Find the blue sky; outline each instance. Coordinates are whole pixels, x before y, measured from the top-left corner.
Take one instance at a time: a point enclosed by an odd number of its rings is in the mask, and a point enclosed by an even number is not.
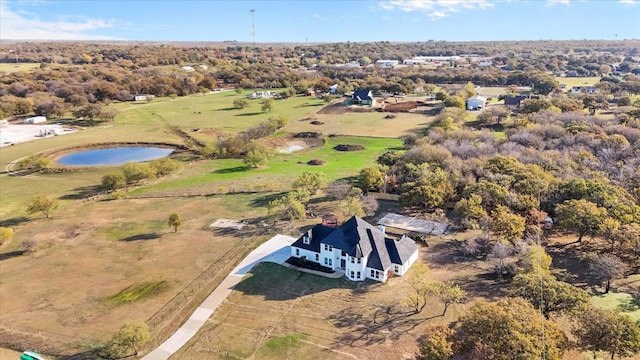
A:
[[[103,40],[108,39],[154,41],[221,41],[225,40],[252,41],[252,18],[250,9],[254,9],[255,36],[256,42],[306,42],[424,41],[429,40],[464,41],[566,39],[640,39],[640,0],[387,0],[383,1],[347,0],[232,1],[190,0],[92,0],[0,0],[0,39],[47,40]]]

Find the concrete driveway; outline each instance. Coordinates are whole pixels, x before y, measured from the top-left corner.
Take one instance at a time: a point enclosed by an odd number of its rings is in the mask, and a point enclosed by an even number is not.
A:
[[[255,249],[244,259],[240,263],[221,283],[194,312],[188,320],[167,340],[157,348],[141,359],[146,360],[164,360],[168,359],[191,339],[204,324],[217,308],[232,291],[234,286],[241,282],[243,277],[257,264],[261,262],[272,262],[280,264],[284,263],[290,256],[290,251],[289,246],[297,239],[284,235],[277,235],[272,238]]]

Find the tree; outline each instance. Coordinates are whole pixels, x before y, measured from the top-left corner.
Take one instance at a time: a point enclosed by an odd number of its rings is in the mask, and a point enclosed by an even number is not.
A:
[[[0,227],[0,245],[4,244],[4,243],[12,240],[14,233],[13,229],[12,228],[4,227]]]
[[[438,297],[440,301],[444,302],[444,309],[442,315],[443,316],[445,315],[450,305],[455,304],[459,304],[466,296],[466,292],[457,285],[451,282],[444,282],[438,281],[432,285],[432,293]]]
[[[275,102],[273,98],[268,98],[261,100],[260,105],[261,103],[261,110],[264,112],[272,113],[270,112],[272,112],[274,108]]]
[[[266,165],[268,160],[268,155],[266,151],[259,148],[255,148],[248,151],[243,160],[243,162],[249,166],[256,168]]]
[[[176,232],[177,234],[178,229],[182,224],[182,220],[178,213],[173,212],[168,219],[168,225],[174,228],[174,232]]]
[[[610,244],[610,250],[613,252],[615,248],[615,244],[622,238],[618,234],[620,231],[621,223],[616,219],[610,217],[606,217],[608,218],[603,219],[598,229],[598,233]]]
[[[235,99],[233,102],[233,104],[234,108],[239,109],[243,109],[248,106],[248,101],[244,99]]]
[[[510,213],[506,206],[498,206],[496,210],[492,214],[492,219],[490,225],[491,232],[499,238],[507,240],[513,243],[517,240],[522,238],[526,225],[526,219],[519,215]]]
[[[541,317],[536,309],[524,299],[514,298],[508,298],[492,303],[478,302],[472,306],[466,314],[459,319],[459,326],[456,333],[456,339],[460,339],[454,344],[454,350],[456,354],[471,356],[480,349],[492,355],[489,359],[498,360],[536,360],[543,357],[548,360],[561,360],[568,343],[568,339],[557,324]],[[478,355],[470,358],[478,359]]]
[[[350,191],[351,191],[352,187],[349,183],[343,180],[336,180],[328,185],[325,189],[325,194],[329,197],[333,199],[338,200],[345,198]]]
[[[243,93],[244,91],[244,89],[240,87],[238,87],[235,89],[235,93],[239,95]]]
[[[557,206],[556,209],[558,224],[568,230],[572,230],[578,232],[578,242],[582,241],[583,236],[589,233],[593,234],[599,227],[601,223],[607,216],[607,210],[596,205],[596,204],[586,200],[581,199],[579,200],[568,200]]]
[[[380,189],[384,185],[384,181],[385,175],[381,169],[377,167],[366,167],[361,170],[359,176],[359,181],[362,187],[363,191],[367,192],[371,190],[376,191]]]
[[[494,264],[495,270],[499,277],[503,276],[506,265],[505,261],[513,252],[513,248],[510,246],[502,242],[496,242],[491,249],[487,256],[487,260],[491,260]]]
[[[269,212],[270,216],[276,219],[294,220],[299,219],[304,219],[306,215],[305,207],[300,198],[300,194],[296,194],[296,192],[291,192],[282,197],[274,200],[269,203]]]
[[[134,321],[130,322],[126,322],[113,336],[110,342],[104,350],[102,355],[110,359],[117,359],[132,355],[137,355],[139,349],[149,341],[150,337],[150,333],[148,327],[144,322],[138,321]]]
[[[476,194],[471,194],[468,199],[461,199],[456,205],[456,209],[459,215],[462,217],[463,221],[472,223],[471,225],[475,226],[479,220],[483,217],[487,215],[485,210],[482,206],[482,197]]]
[[[114,190],[124,188],[128,185],[124,174],[120,173],[113,173],[111,174],[107,174],[102,177],[102,185],[109,190]]]
[[[560,312],[574,312],[584,308],[590,301],[589,294],[585,291],[565,282],[557,280],[554,276],[549,273],[541,272],[527,272],[515,276],[511,285],[511,296],[524,298],[543,313],[547,320],[551,313]]]
[[[466,99],[468,99],[476,95],[475,86],[472,82],[469,82],[464,86],[463,91],[465,100]]]
[[[449,360],[453,355],[452,343],[449,339],[455,334],[454,330],[442,325],[438,325],[436,326],[430,326],[426,327],[425,332],[421,338],[422,340],[419,345],[419,350],[415,360]]]
[[[521,255],[519,260],[523,267],[524,272],[528,273],[532,272],[550,274],[550,267],[552,262],[552,258],[546,252],[543,246],[537,244],[533,244],[523,253]]]
[[[112,122],[119,113],[119,111],[115,109],[111,108],[106,108],[108,109],[102,109],[99,113],[97,117],[98,118],[103,121],[107,121]]]
[[[168,175],[176,171],[179,167],[178,163],[174,160],[165,156],[164,158],[161,158],[153,160],[149,163],[150,168],[155,172],[156,176],[160,177]]]
[[[460,96],[447,96],[444,100],[444,106],[446,107],[450,107],[464,109],[465,107],[465,100]]]
[[[292,185],[293,189],[304,189],[308,191],[312,194],[315,194],[318,190],[323,188],[327,186],[327,180],[324,174],[325,173],[311,172],[306,171],[295,179]]]
[[[348,196],[341,202],[343,211],[345,217],[350,217],[354,216],[363,217],[366,215],[361,203],[359,197],[353,196]]]
[[[58,199],[51,196],[45,195],[34,195],[27,203],[27,207],[26,209],[27,213],[32,214],[39,212],[43,214],[47,218],[49,218],[51,212],[59,207],[59,203]]]
[[[412,266],[411,273],[408,278],[408,282],[411,288],[411,292],[405,299],[406,303],[414,309],[414,313],[418,314],[424,309],[428,302],[428,297],[431,292],[431,284],[428,278],[430,270],[426,264],[417,264]]]
[[[143,180],[155,177],[155,172],[148,164],[138,163],[131,163],[123,166],[122,171],[128,185],[140,183]]]
[[[622,278],[627,270],[627,266],[618,258],[609,254],[602,254],[604,255],[599,255],[590,263],[589,268],[590,272],[594,275],[595,278],[605,283],[605,293],[609,292],[611,283],[613,280]]]
[[[88,104],[77,109],[72,112],[73,116],[77,118],[83,118],[87,119],[92,120],[99,117],[103,107],[99,104]]]
[[[574,327],[573,332],[578,341],[578,345],[583,349],[597,351],[606,351],[610,353],[613,360],[617,354],[623,357],[631,356],[640,352],[640,327],[627,315],[621,314],[614,310],[608,309],[591,308],[583,313],[578,319],[577,323]]]

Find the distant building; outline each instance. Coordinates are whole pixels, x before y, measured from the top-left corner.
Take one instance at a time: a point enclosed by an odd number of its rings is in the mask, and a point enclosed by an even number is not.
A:
[[[345,101],[345,105],[369,105],[369,106],[373,105],[373,96],[371,90],[365,89],[358,89],[351,95],[352,96]]]
[[[598,89],[594,86],[573,86],[570,91],[572,93],[579,93],[592,94],[596,94],[598,91]]]
[[[404,60],[403,64],[407,65],[428,64],[426,63],[436,64],[440,64],[443,62],[454,62],[460,60],[460,56],[416,56],[412,58]]]
[[[486,98],[482,96],[473,96],[467,100],[467,109],[470,110],[477,110],[482,109],[486,107],[487,98]]]
[[[42,123],[47,121],[47,118],[44,116],[36,116],[34,117],[26,118],[24,121],[25,124],[33,124]]]
[[[132,95],[130,98],[131,101],[146,101],[151,100],[155,98],[155,95],[147,94],[134,94],[136,95]]]
[[[184,66],[180,68],[185,71],[192,72],[196,70],[193,67],[189,66]]]
[[[393,67],[398,65],[400,61],[396,60],[377,60],[376,62],[376,66],[385,67]]]

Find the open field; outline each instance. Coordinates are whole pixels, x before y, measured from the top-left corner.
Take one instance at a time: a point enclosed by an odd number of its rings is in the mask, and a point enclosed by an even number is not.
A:
[[[301,97],[276,101],[273,114],[261,113],[258,101],[251,101],[245,110],[232,109],[232,101],[243,96],[230,92],[214,94],[173,99],[161,98],[149,103],[122,103],[109,105],[122,111],[113,123],[60,120],[77,129],[76,133],[5,147],[0,154],[2,207],[0,211],[0,225],[15,228],[14,240],[0,246],[0,294],[0,334],[5,345],[21,349],[30,344],[45,353],[78,352],[106,339],[126,320],[142,320],[154,324],[154,342],[160,341],[187,311],[165,306],[179,300],[187,306],[215,284],[217,273],[225,273],[244,255],[277,229],[252,225],[240,231],[212,230],[207,226],[218,218],[258,221],[267,215],[266,205],[278,194],[268,192],[189,197],[174,196],[178,194],[196,195],[205,192],[266,191],[269,184],[276,184],[274,190],[286,190],[294,177],[305,171],[322,171],[331,179],[355,176],[360,168],[374,163],[377,156],[386,150],[401,147],[402,141],[388,136],[401,134],[419,122],[409,120],[399,132],[379,132],[379,137],[339,136],[301,142],[303,150],[290,153],[277,152],[301,141],[292,137],[302,119],[321,108],[324,101]],[[239,159],[199,160],[189,155],[180,155],[181,170],[177,173],[142,186],[130,192],[130,196],[171,195],[167,198],[106,200],[106,196],[96,196],[102,176],[120,168],[108,166],[69,168],[60,173],[38,173],[16,176],[7,173],[15,162],[25,157],[41,153],[55,157],[74,147],[88,147],[96,143],[138,142],[184,144],[185,139],[171,128],[177,127],[205,143],[215,143],[217,134],[237,133],[276,115],[286,115],[291,123],[274,136],[260,141],[274,152],[267,167],[249,170]],[[49,219],[25,213],[25,203],[30,196],[42,193],[58,197],[62,204]],[[177,234],[166,223],[169,212],[178,212],[184,221]],[[351,135],[372,135],[369,125],[353,123],[349,128]],[[364,145],[365,150],[346,153],[332,150],[338,144]],[[304,337],[295,336],[270,343],[269,349],[276,349],[286,344],[304,341]],[[35,253],[25,254],[20,246],[27,239],[37,244]],[[314,167],[305,164],[311,159],[322,159],[326,165]],[[331,210],[322,203],[317,211]],[[195,278],[200,290],[193,289]]]
[[[566,88],[565,91],[569,91],[573,86],[592,86],[600,81],[600,77],[556,77],[556,80],[560,83],[566,84]]]
[[[40,63],[0,63],[0,72],[9,72],[7,73],[22,71],[29,71],[40,67]]]

